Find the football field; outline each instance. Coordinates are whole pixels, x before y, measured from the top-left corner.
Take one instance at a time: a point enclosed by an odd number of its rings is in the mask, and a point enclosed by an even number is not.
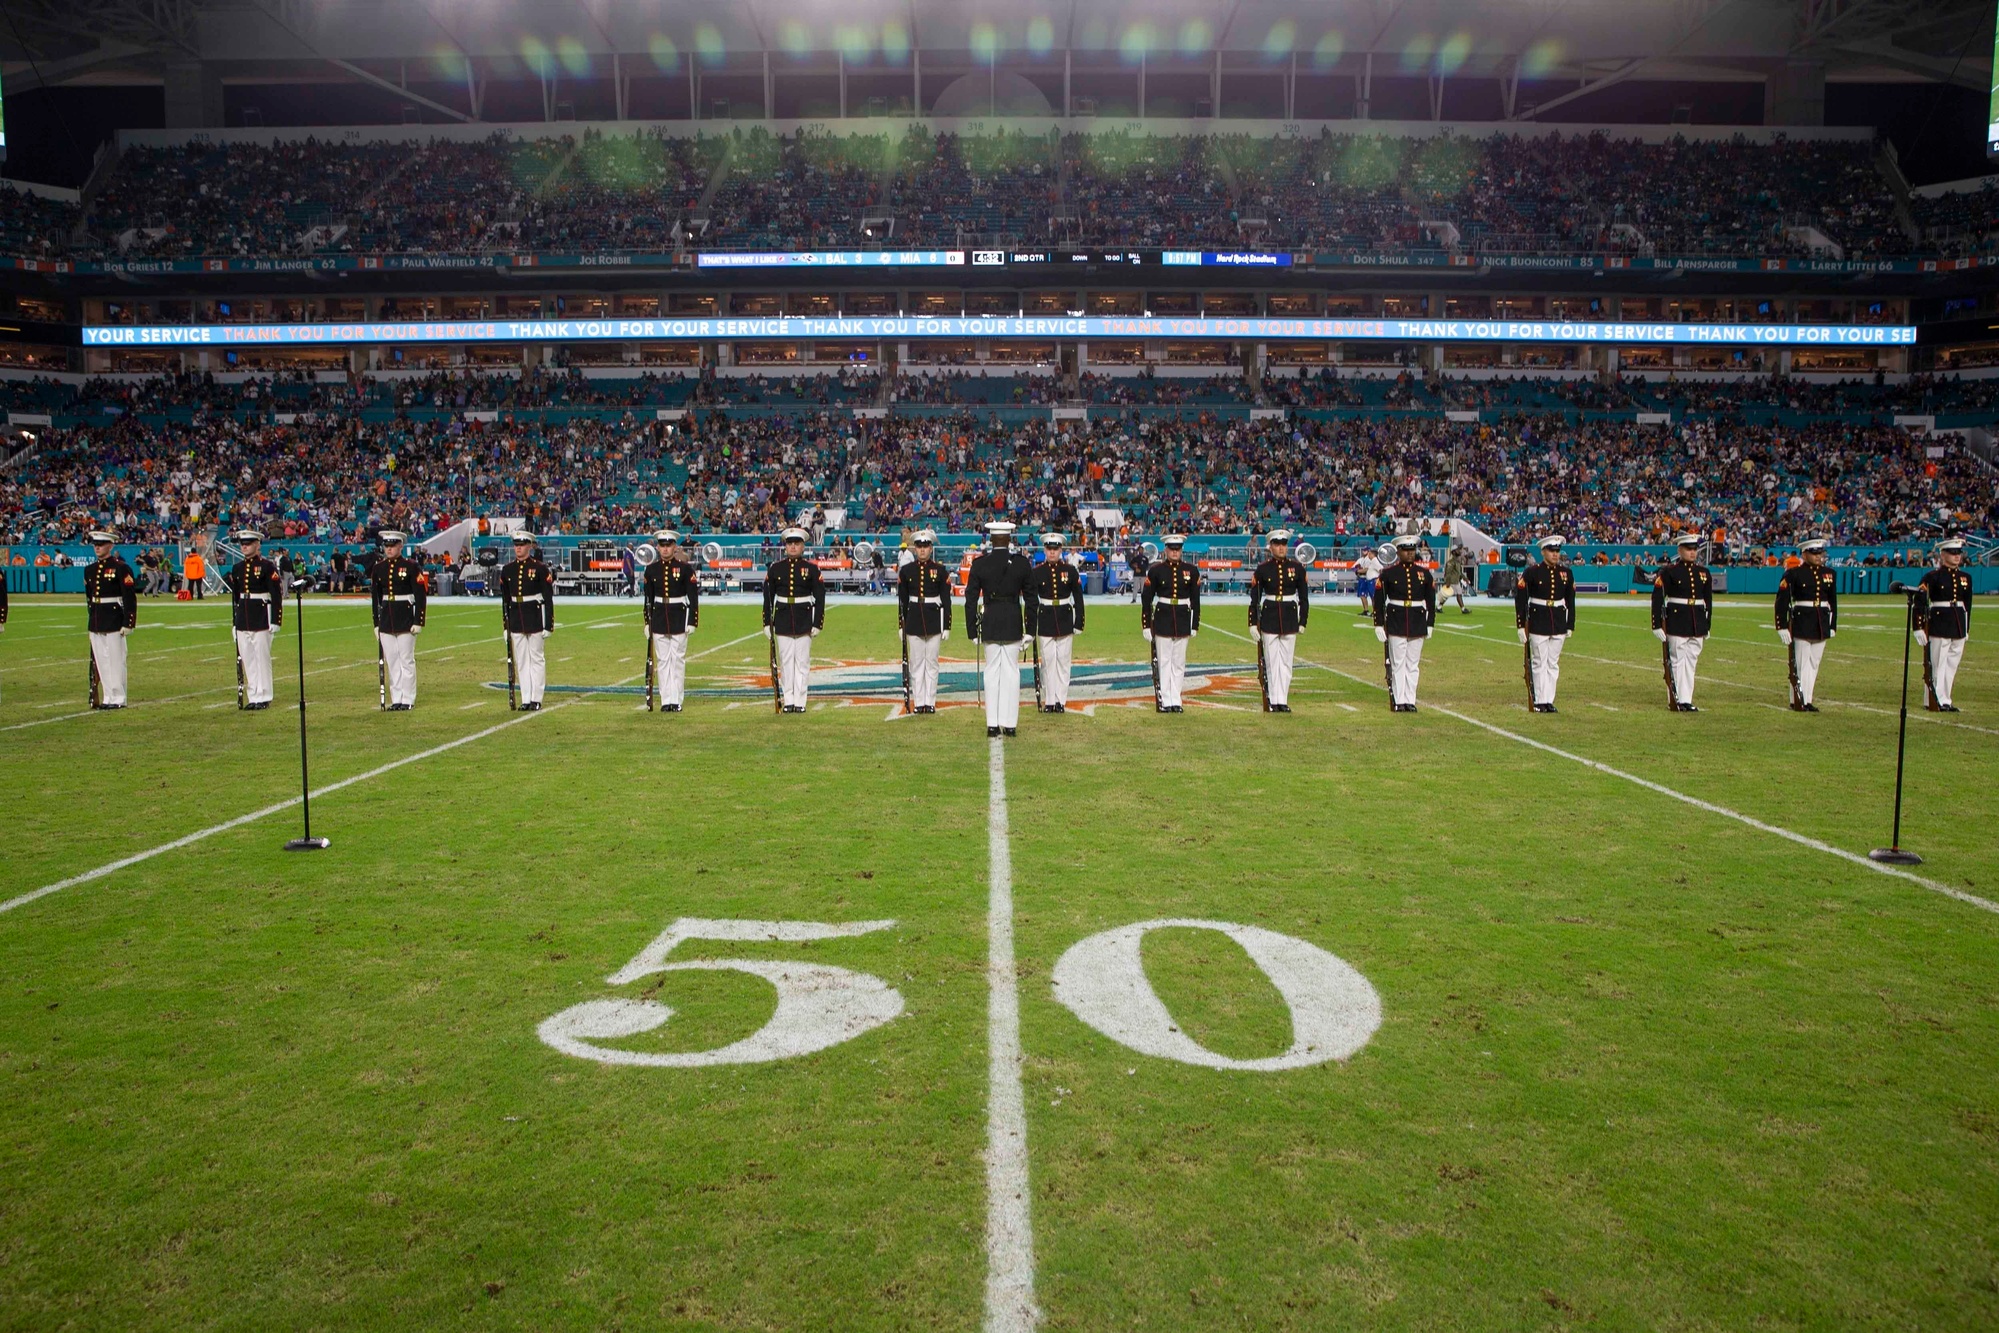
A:
[[[0,766],[7,796],[0,902],[0,1329],[1146,1329],[1990,1329],[1999,1323],[1999,656],[1974,636],[1950,715],[1910,714],[1903,839],[1926,863],[1898,873],[1864,859],[1889,838],[1902,641],[1900,601],[1851,599],[1823,669],[1820,715],[1793,714],[1767,599],[1723,598],[1692,715],[1670,714],[1644,602],[1588,602],[1564,658],[1559,715],[1527,713],[1510,602],[1445,609],[1424,660],[1421,713],[1389,713],[1378,646],[1347,598],[1315,606],[1288,715],[1262,715],[1242,603],[1211,605],[1192,651],[1187,712],[1156,716],[1134,606],[1092,601],[1069,716],[1023,712],[1017,739],[988,742],[962,635],[946,644],[946,709],[902,719],[892,604],[830,607],[806,716],[774,716],[755,606],[704,606],[683,714],[646,713],[637,603],[562,603],[544,713],[509,713],[495,603],[432,602],[414,713],[379,712],[367,603],[311,601],[279,640],[274,708],[237,712],[226,605],[142,603],[127,711],[90,713],[77,600],[19,598],[0,641]],[[299,829],[297,654],[304,644],[316,855],[279,850]]]

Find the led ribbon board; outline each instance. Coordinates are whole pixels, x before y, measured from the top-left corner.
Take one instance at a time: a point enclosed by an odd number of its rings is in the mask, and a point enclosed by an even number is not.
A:
[[[1055,317],[971,317],[700,318],[119,326],[84,326],[81,331],[84,347],[245,347],[463,343],[544,343],[606,341],[732,341],[842,339],[1019,338],[1445,342],[1830,347],[1905,346],[1916,343],[1915,326],[1683,324],[1598,321]]]
[[[880,267],[923,267],[965,265],[966,251],[939,251],[885,250],[856,252],[834,251],[812,252],[703,252],[696,256],[696,267],[726,269]]]

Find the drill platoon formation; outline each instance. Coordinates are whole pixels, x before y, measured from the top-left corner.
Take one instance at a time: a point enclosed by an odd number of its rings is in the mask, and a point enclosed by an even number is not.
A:
[[[1067,713],[1075,642],[1087,623],[1083,583],[1057,532],[1042,537],[1045,560],[1035,564],[1016,547],[1013,523],[987,524],[987,548],[969,563],[963,591],[964,630],[980,647],[980,692],[989,738],[1018,734],[1023,646],[1030,652],[1037,712]],[[1357,590],[1380,643],[1392,711],[1416,713],[1423,645],[1436,623],[1441,584],[1422,560],[1424,541],[1413,535],[1395,538],[1393,562],[1383,566],[1369,553],[1356,566]],[[787,714],[806,711],[813,641],[825,626],[828,587],[818,565],[804,555],[807,532],[793,526],[782,533],[784,554],[766,570],[762,601],[774,709]],[[701,584],[676,531],[654,533],[659,555],[642,576],[647,708],[679,713],[685,707],[687,644],[699,623]],[[1185,556],[1185,535],[1170,532],[1138,584],[1141,634],[1148,647],[1157,712],[1183,713],[1188,648],[1202,624],[1202,575]],[[1298,638],[1309,623],[1311,600],[1306,566],[1289,554],[1291,533],[1277,529],[1250,581],[1247,627],[1254,642],[1264,712],[1289,713]],[[1678,558],[1655,571],[1650,624],[1658,642],[1669,710],[1692,713],[1700,652],[1713,627],[1713,576],[1700,557],[1705,538],[1688,534],[1677,541]],[[1515,582],[1513,601],[1529,708],[1554,714],[1563,646],[1577,628],[1576,586],[1558,534],[1539,541],[1539,558]],[[897,621],[906,712],[936,713],[941,646],[950,639],[953,613],[950,570],[934,558],[935,533],[917,531],[897,579]],[[409,712],[416,701],[416,639],[425,625],[429,583],[419,563],[403,555],[404,533],[384,530],[371,574],[372,621],[378,647],[379,706]],[[514,533],[515,558],[498,572],[510,707],[539,711],[546,687],[546,640],[555,630],[555,575],[537,553],[536,536]],[[1838,632],[1838,599],[1824,538],[1801,542],[1799,563],[1785,572],[1776,595],[1774,630],[1787,652],[1792,710],[1812,713],[1826,645]],[[1954,713],[1953,688],[1969,633],[1972,591],[1962,538],[1939,543],[1937,564],[1908,592],[1913,636],[1922,649],[1926,708]],[[273,700],[271,641],[284,619],[285,574],[261,553],[261,533],[246,529],[233,534],[244,554],[223,580],[230,592],[240,708],[265,710]],[[134,571],[115,553],[115,533],[91,531],[96,558],[84,571],[92,709],[122,709],[127,703],[126,639],[139,620]],[[1468,557],[1458,552],[1443,595],[1466,586]],[[0,627],[5,624],[8,601],[0,585]]]

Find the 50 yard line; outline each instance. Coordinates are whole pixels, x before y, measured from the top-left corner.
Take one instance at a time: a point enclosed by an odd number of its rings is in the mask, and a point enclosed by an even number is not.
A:
[[[989,1077],[986,1244],[988,1261],[984,1326],[986,1333],[1031,1333],[1039,1319],[1033,1296],[1033,1258],[1017,977],[1014,953],[1010,845],[1003,745],[999,738],[989,741],[989,948],[987,973],[989,986]]]

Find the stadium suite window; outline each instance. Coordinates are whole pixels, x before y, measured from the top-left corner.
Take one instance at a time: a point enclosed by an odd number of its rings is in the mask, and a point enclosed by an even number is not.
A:
[[[1319,297],[1313,293],[1273,293],[1267,297],[1267,309],[1272,316],[1313,316],[1319,314]],[[1330,298],[1327,311],[1331,314],[1331,301],[1354,300],[1357,314],[1359,302],[1357,298]]]
[[[1328,346],[1323,343],[1292,343],[1268,343],[1267,354],[1269,363],[1275,365],[1324,365],[1328,356]]]
[[[781,314],[781,300],[778,295],[765,293],[735,293],[730,296],[730,313],[739,316],[762,317],[773,317]]]
[[[1014,292],[998,291],[970,291],[965,294],[965,310],[968,315],[1014,316],[1019,310],[1020,306],[1018,294]]]
[[[844,312],[851,316],[893,316],[899,313],[898,299],[894,293],[884,292],[850,292],[843,294],[842,301]]]
[[[1052,342],[1031,341],[1027,342],[995,341],[988,345],[988,361],[1012,365],[1044,365],[1053,363],[1057,356],[1057,345]]]
[[[1030,315],[1053,314],[1059,315],[1080,308],[1079,293],[1065,291],[1029,291],[1022,294],[1022,308],[1024,313]]]

